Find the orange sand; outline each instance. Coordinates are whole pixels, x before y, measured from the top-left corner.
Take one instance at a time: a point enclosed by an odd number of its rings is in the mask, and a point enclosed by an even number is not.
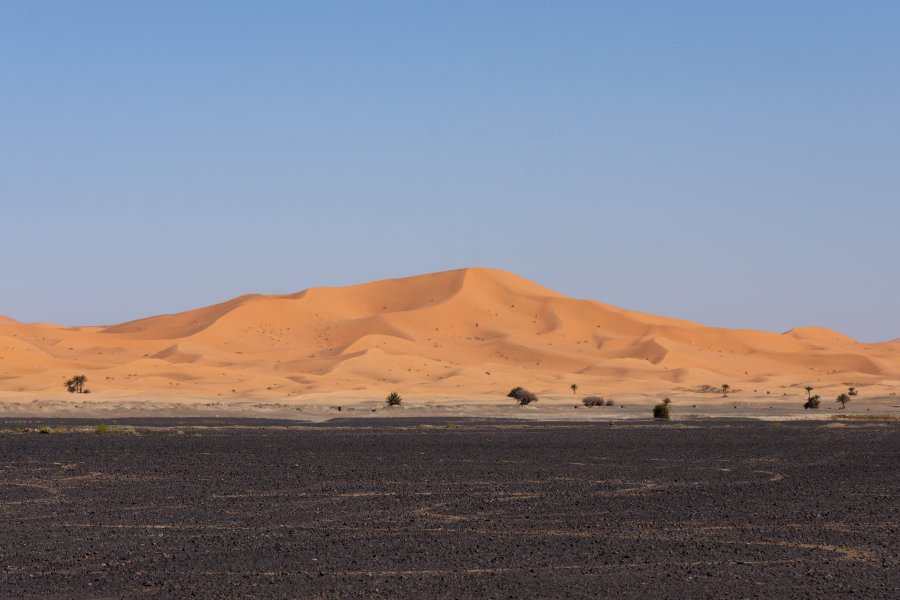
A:
[[[730,384],[737,393],[782,395],[782,389],[812,385],[821,390],[852,385],[886,395],[900,385],[900,342],[865,344],[824,328],[798,328],[782,334],[708,327],[696,323],[633,312],[595,302],[568,298],[510,273],[488,269],[465,269],[340,288],[316,288],[290,295],[246,295],[218,305],[106,327],[73,327],[22,323],[0,316],[0,398],[75,399],[62,386],[67,377],[79,373],[87,374],[92,397],[277,399],[284,400],[341,391],[354,398],[363,390],[381,397],[386,391],[457,398],[501,396],[518,384],[542,394],[570,395],[569,385],[578,383],[578,395],[589,393],[696,391],[697,386]]]

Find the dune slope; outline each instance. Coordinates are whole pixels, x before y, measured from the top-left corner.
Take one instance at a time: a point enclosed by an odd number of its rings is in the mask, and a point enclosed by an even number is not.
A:
[[[900,380],[900,344],[864,344],[828,329],[804,327],[781,334],[709,327],[690,322],[634,312],[590,301],[572,299],[507,272],[489,269],[464,269],[340,288],[315,288],[289,295],[246,295],[214,306],[105,327],[68,327],[23,323],[0,317],[0,392],[9,395],[66,395],[61,382],[74,373],[86,373],[93,393],[153,397],[168,396],[248,398],[288,398],[329,391],[370,390],[457,396],[502,393],[513,385],[526,385],[540,392],[563,394],[573,382],[583,390],[625,390],[654,392],[728,383],[734,388],[763,389],[804,385],[871,384]]]

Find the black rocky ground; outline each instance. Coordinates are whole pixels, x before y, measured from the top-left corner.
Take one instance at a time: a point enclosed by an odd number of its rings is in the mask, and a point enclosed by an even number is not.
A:
[[[582,424],[547,424],[471,421],[367,421],[309,425],[224,421],[155,420],[131,421],[137,432],[121,427],[101,436],[76,421],[1,421],[0,446],[0,597],[403,597],[820,598],[827,597],[900,598],[900,425],[888,424],[725,422]],[[59,428],[50,434],[17,431],[47,423]]]

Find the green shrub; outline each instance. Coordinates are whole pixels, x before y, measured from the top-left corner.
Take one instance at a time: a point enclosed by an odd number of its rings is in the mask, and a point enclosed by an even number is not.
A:
[[[102,423],[95,426],[94,431],[97,435],[104,435],[108,433],[109,433],[109,426],[105,424]]]
[[[669,398],[665,397],[661,403],[655,405],[653,409],[653,417],[656,419],[670,419],[670,413],[669,406],[671,402]]]
[[[53,430],[50,426],[46,425],[43,425],[36,430],[38,433],[45,434],[49,434],[53,432]]]
[[[811,395],[808,399],[803,405],[804,409],[818,409],[820,406],[820,395]]]

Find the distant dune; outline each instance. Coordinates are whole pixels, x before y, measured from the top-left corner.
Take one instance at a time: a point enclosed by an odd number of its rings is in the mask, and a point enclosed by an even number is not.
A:
[[[782,334],[708,327],[695,323],[634,312],[592,301],[572,299],[507,272],[489,269],[464,269],[340,288],[315,288],[289,295],[247,295],[213,306],[105,327],[67,327],[22,323],[0,316],[0,392],[14,396],[66,396],[62,381],[76,373],[86,374],[93,393],[146,397],[170,396],[248,398],[286,398],[331,391],[386,390],[457,397],[473,394],[502,394],[514,385],[525,385],[540,393],[565,394],[573,382],[583,391],[627,390],[653,393],[727,383],[738,390],[766,390],[804,385],[895,385],[900,379],[900,343],[864,344],[829,329],[805,326]]]

